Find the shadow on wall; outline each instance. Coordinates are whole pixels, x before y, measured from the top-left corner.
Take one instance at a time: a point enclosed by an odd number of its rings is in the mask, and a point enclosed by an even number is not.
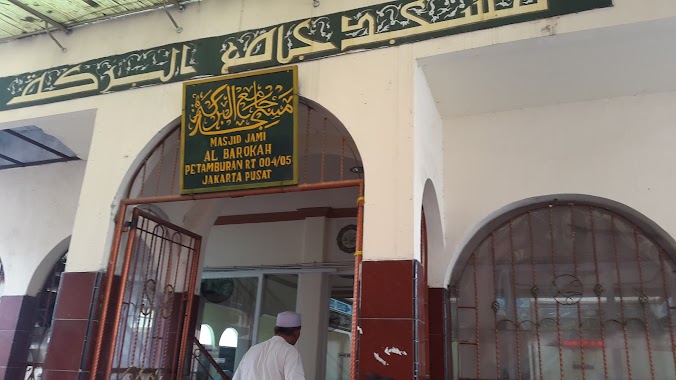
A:
[[[0,261],[0,297],[3,295],[4,291],[4,282],[5,284],[4,275],[4,271],[1,259]]]

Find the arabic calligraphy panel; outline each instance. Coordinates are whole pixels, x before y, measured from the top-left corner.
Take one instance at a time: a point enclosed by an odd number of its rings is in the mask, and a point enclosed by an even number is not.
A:
[[[297,80],[297,66],[188,82],[184,86],[184,108],[181,135],[181,194],[297,184],[297,116],[298,103]]]
[[[278,24],[272,26],[152,48],[91,60],[86,62],[0,78],[0,111],[10,109],[91,96],[141,87],[187,80],[194,78],[274,67],[328,57],[350,52],[404,44],[428,39],[612,6],[612,0],[398,0],[367,7]]]

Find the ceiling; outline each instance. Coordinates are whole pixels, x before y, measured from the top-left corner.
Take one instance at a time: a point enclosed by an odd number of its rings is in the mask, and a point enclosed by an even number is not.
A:
[[[676,77],[673,73],[676,66],[676,49],[672,40],[676,34],[676,17],[659,20],[530,39],[511,43],[500,44],[427,58],[420,62],[442,118],[447,119],[471,115],[602,99],[676,90]]]
[[[116,17],[177,6],[181,9],[186,4],[195,0],[0,0],[0,43],[37,34],[46,33],[48,28],[52,31],[59,30],[69,33],[72,28],[83,25]]]
[[[88,159],[96,113],[95,110],[86,110],[17,121],[0,123],[0,135],[7,139],[7,134],[6,130],[12,129],[23,133],[27,126],[31,126],[35,131],[28,137],[63,153],[69,156],[73,156],[84,160]],[[11,157],[13,150],[3,143],[3,138],[0,136],[0,154]],[[36,136],[36,134],[44,133],[49,136]],[[59,140],[58,144],[52,140]],[[67,146],[67,151],[63,148]]]
[[[33,125],[9,129],[0,130],[0,170],[21,167],[40,165],[59,162],[78,160],[77,155],[60,140],[46,133],[40,128]]]

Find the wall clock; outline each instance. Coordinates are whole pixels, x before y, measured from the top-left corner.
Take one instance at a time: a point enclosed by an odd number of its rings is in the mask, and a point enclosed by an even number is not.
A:
[[[210,279],[202,280],[201,285],[201,294],[209,301],[215,303],[220,303],[224,302],[229,299],[232,295],[234,291],[235,284],[233,279],[228,278],[224,279]]]
[[[357,227],[353,224],[344,226],[338,233],[337,236],[337,244],[341,251],[348,253],[354,253],[356,248],[356,237]]]

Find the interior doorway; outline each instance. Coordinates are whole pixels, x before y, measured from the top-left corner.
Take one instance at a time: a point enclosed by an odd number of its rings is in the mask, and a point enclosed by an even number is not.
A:
[[[243,356],[251,346],[273,337],[276,313],[288,310],[298,310],[305,294],[298,288],[309,274],[323,276],[329,285],[318,299],[306,300],[312,303],[317,315],[328,316],[319,321],[320,328],[327,332],[324,339],[311,331],[304,332],[306,340],[317,340],[319,344],[325,346],[325,355],[320,349],[316,358],[325,369],[325,379],[340,380],[349,378],[352,312],[352,290],[354,278],[352,268],[326,267],[310,269],[259,270],[235,271],[208,271],[203,273],[201,285],[201,300],[198,321],[200,328],[199,342],[205,347],[223,372],[230,377],[234,374]],[[200,373],[207,370],[208,365],[196,365],[195,370]],[[211,376],[217,376],[216,369],[210,368]],[[312,320],[314,315],[304,315],[303,319]]]

